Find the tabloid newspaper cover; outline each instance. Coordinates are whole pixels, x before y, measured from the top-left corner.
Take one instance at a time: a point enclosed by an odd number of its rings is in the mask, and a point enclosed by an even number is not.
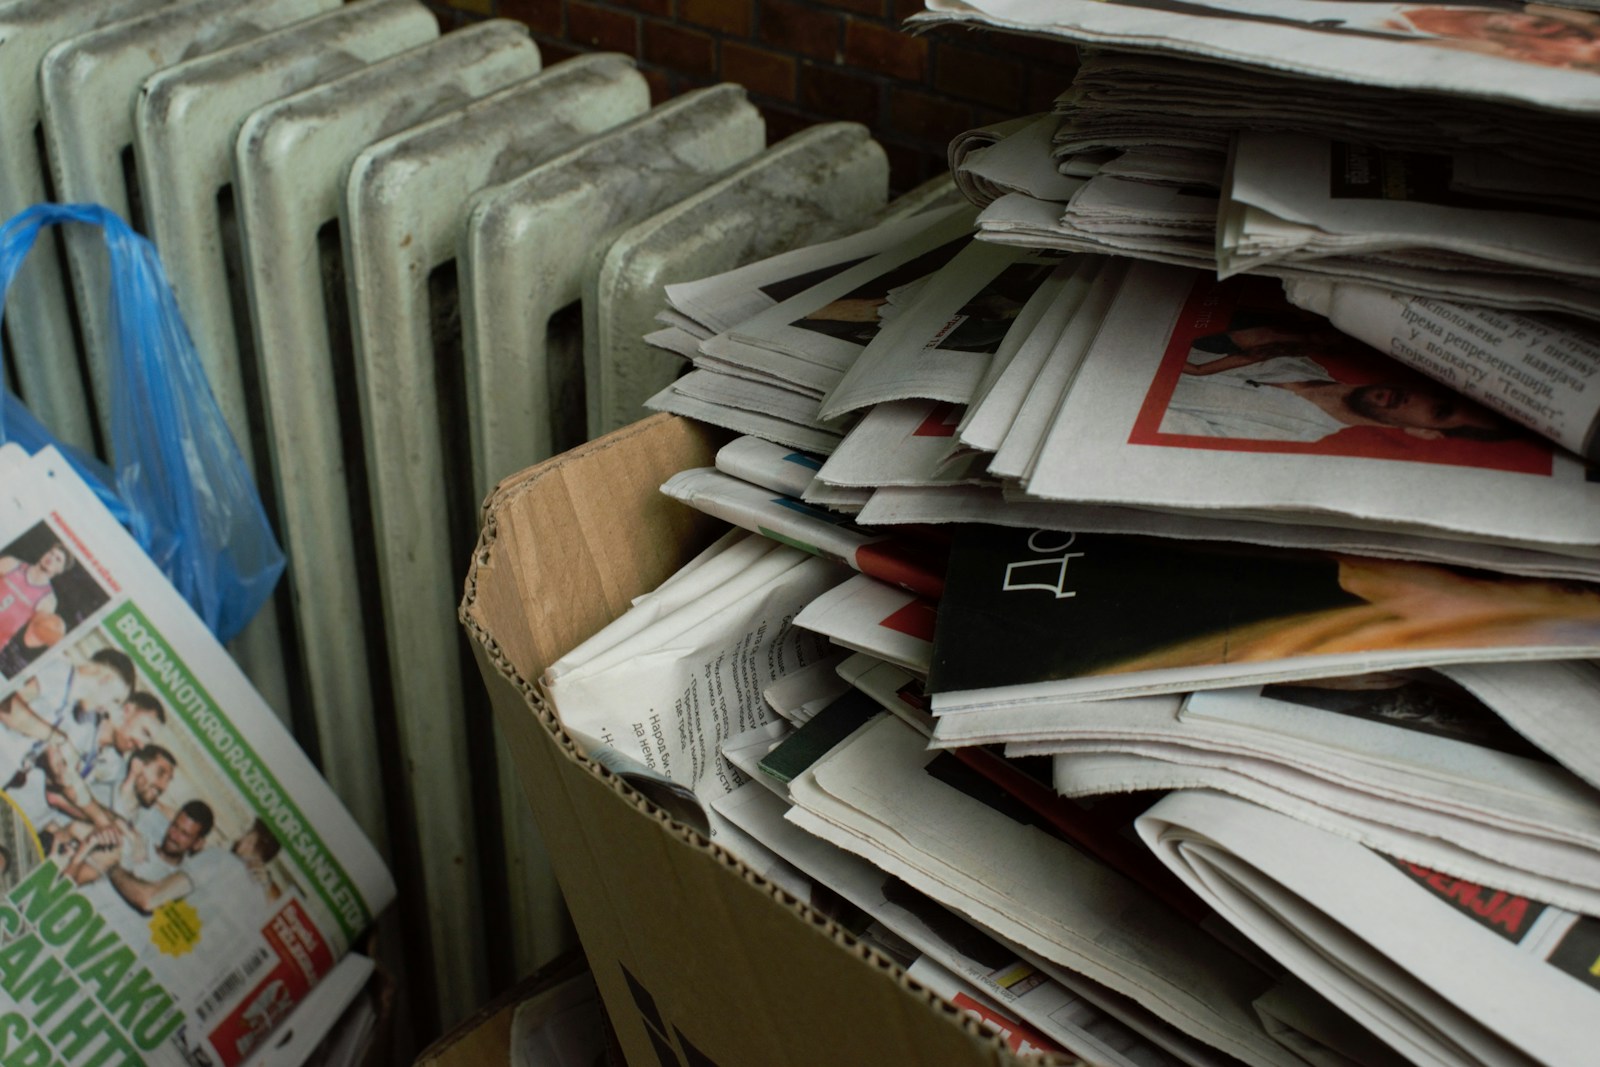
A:
[[[378,854],[236,666],[152,564],[51,449],[32,459],[9,447],[0,456],[0,789],[0,1044],[8,1063],[80,1067],[159,1064],[229,1067],[242,1062],[331,969],[395,892]]]

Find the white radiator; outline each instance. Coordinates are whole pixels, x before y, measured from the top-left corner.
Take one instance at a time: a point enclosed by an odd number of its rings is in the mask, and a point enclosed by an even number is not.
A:
[[[235,652],[396,869],[403,902],[381,937],[416,998],[419,1038],[464,1017],[501,985],[555,956],[571,942],[557,890],[454,617],[482,494],[496,480],[631,414],[630,399],[673,373],[674,360],[630,342],[662,302],[660,287],[858,226],[884,206],[884,156],[858,126],[818,127],[764,152],[762,122],[735,86],[706,89],[650,110],[647,84],[624,56],[587,55],[545,70],[523,27],[493,20],[437,39],[437,21],[415,0],[14,0],[0,5],[0,209],[6,214],[45,196],[108,204],[155,239],[222,406],[255,470],[290,560],[285,593]],[[70,287],[60,263],[31,265],[38,301],[14,291],[5,322],[22,395],[69,441],[94,442],[105,338],[103,254],[69,233]]]

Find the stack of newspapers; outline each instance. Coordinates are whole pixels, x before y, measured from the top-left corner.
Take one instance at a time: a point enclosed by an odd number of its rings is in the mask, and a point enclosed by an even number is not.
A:
[[[663,491],[737,527],[625,616],[549,669],[545,688],[574,739],[766,877],[851,930],[1022,1050],[1063,1051],[1101,1065],[1593,1064],[1587,1026],[1600,1010],[1600,486],[1588,465],[1600,396],[1600,188],[1593,181],[1600,100],[1600,14],[1530,4],[1432,5],[1327,0],[935,1],[915,22],[969,22],[1094,45],[1057,112],[971,130],[950,146],[956,200],[941,197],[859,234],[669,288],[655,343],[690,365],[649,404],[737,432],[713,467],[676,474]]]
[[[5,1062],[19,1064],[135,1064],[291,1067],[316,1052],[323,1065],[360,1062],[379,1022],[366,990],[375,965],[355,951],[396,890],[382,859],[288,732],[179,594],[54,448],[34,455],[13,444],[0,447],[0,900],[0,994]]]

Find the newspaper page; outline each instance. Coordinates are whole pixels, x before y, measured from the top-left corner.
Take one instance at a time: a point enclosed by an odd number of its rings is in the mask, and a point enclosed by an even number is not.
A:
[[[1110,259],[1096,273],[1084,298],[1061,328],[1037,373],[1027,385],[989,465],[990,474],[997,477],[1021,479],[1030,478],[1058,411],[1071,392],[1082,364],[1123,286],[1126,275],[1125,264]],[[1011,390],[1023,384],[1019,377],[1005,386]]]
[[[1432,94],[1399,93],[1387,88],[1291,75],[1281,69],[1249,68],[1170,55],[1098,50],[1082,55],[1070,89],[1056,103],[1065,112],[1056,147],[1058,155],[1152,143],[1178,145],[1224,157],[1232,134],[1238,129],[1241,106],[1248,106],[1251,129],[1315,134],[1400,150],[1473,154],[1521,170],[1534,166],[1545,171],[1544,181],[1554,184],[1553,171],[1564,171],[1581,183],[1595,163],[1595,145],[1573,135],[1572,118],[1559,112]],[[1499,178],[1478,175],[1475,161],[1473,187]]]
[[[1249,1004],[1271,984],[1269,978],[1127,880],[1027,820],[951,754],[926,752],[920,735],[894,717],[880,718],[789,784],[796,806],[787,817],[802,828],[856,854],[989,929],[1161,1014],[1185,1032],[1250,1064],[1304,1064],[1265,1035]]]
[[[1059,36],[1079,43],[1175,53],[1365,85],[1436,92],[1582,114],[1600,112],[1600,80],[1595,76],[1600,40],[1600,15],[1543,4],[1510,5],[1353,2],[1346,0],[1205,0],[1176,7],[1168,0],[933,0],[908,22],[913,29],[958,21],[1023,32]]]
[[[808,834],[784,819],[788,804],[773,795],[747,787],[715,803],[717,810],[802,870],[889,929],[906,942],[974,987],[975,993],[1026,1022],[1056,1045],[1109,1067],[1174,1067],[1183,1062],[1142,1038],[1043,974],[988,934],[863,859]],[[940,994],[965,1007],[956,997],[964,995],[953,991]]]
[[[823,463],[819,458],[794,451],[747,434],[730,442],[718,450],[715,459],[716,469],[732,477],[761,486],[788,497],[798,498],[811,483]]]
[[[727,429],[736,433],[757,436],[802,451],[823,455],[832,454],[842,438],[840,434],[792,422],[767,413],[746,410],[706,401],[680,392],[671,385],[650,397],[645,406],[652,411],[669,412]]]
[[[1182,792],[1163,799],[1136,823],[1141,836],[1173,870],[1249,937],[1324,996],[1413,1061],[1452,1064],[1580,1064],[1592,1056],[1587,1024],[1599,1005],[1593,968],[1600,946],[1600,922],[1484,885],[1470,883],[1363,848],[1353,842],[1236,799],[1205,792]]]
[[[921,286],[971,242],[973,210],[968,208],[914,217],[918,230],[892,248],[813,284],[701,345],[707,354],[737,361],[743,345],[765,349],[841,375],[885,324],[888,316],[908,308]]]
[[[920,675],[926,675],[933,651],[934,624],[937,608],[935,602],[861,573],[805,606],[795,620],[796,625],[822,634],[841,646],[878,657]]]
[[[963,417],[959,432],[961,442],[968,446],[992,453],[998,449],[1029,391],[1068,323],[1074,319],[1106,262],[1096,257],[1079,257],[1069,278],[1052,280],[1041,287],[1041,300],[1047,301],[1035,317],[1025,308],[1027,331],[1014,347],[1009,342],[1002,346]]]
[[[337,964],[396,891],[378,853],[233,662],[179,595],[52,448],[28,460],[8,447],[0,509],[0,712],[0,890],[5,896],[8,1040],[18,1063],[241,1064]]]
[[[1593,852],[1582,855],[1556,841],[1495,828],[1343,786],[1284,763],[1153,740],[1055,742],[1055,778],[1057,790],[1074,798],[1138,790],[1209,789],[1233,795],[1392,855],[1481,884],[1492,884],[1537,900],[1590,914],[1598,909]]]
[[[1244,277],[1221,282],[1196,273],[1135,263],[1077,377],[1026,488],[1031,495],[1051,499],[1184,510],[1234,509],[1304,518],[1402,524],[1412,532],[1494,539],[1522,547],[1592,546],[1600,541],[1600,487],[1587,480],[1585,464],[1523,429],[1337,331],[1325,320],[1287,305],[1276,282]]]
[[[1504,664],[1469,664],[1441,668],[1441,673],[1491,706],[1510,725],[1591,785],[1600,788],[1600,736],[1596,736],[1590,711],[1600,693],[1600,666],[1592,661],[1569,661],[1552,663]]]
[[[819,418],[836,419],[876,403],[907,399],[927,399],[965,404],[971,399],[993,355],[1019,325],[1020,316],[1050,277],[1070,275],[1071,265],[1062,265],[1060,254],[1037,253],[972,242],[927,280],[912,304],[897,312],[865,347],[822,402]]]
[[[826,642],[792,624],[797,611],[848,576],[849,570],[784,545],[778,545],[728,580],[711,586],[713,561],[673,590],[683,603],[641,626],[626,613],[612,624],[627,635],[621,640],[609,639],[604,631],[547,670],[542,682],[565,728],[586,751],[610,748],[707,799],[733,789],[744,777],[717,754],[716,745],[730,736],[776,719],[761,692],[778,678],[829,654]]]
[[[1039,117],[1030,115],[994,122],[962,132],[950,140],[947,149],[947,168],[958,191],[971,203],[980,204],[993,199],[991,188],[971,170],[971,166],[986,155],[994,145],[1031,125]]]
[[[672,384],[673,391],[682,396],[718,406],[779,419],[806,429],[832,435],[841,435],[849,428],[846,420],[825,420],[818,418],[815,396],[774,383],[762,382],[700,369],[696,369],[675,379]]]
[[[1591,212],[1529,202],[1519,189],[1495,196],[1461,189],[1453,180],[1454,160],[1451,156],[1387,150],[1311,136],[1242,130],[1234,139],[1227,193],[1232,200],[1264,212],[1279,224],[1257,246],[1249,222],[1237,239],[1219,244],[1219,271],[1223,277],[1273,259],[1292,260],[1330,255],[1366,255],[1403,249],[1423,249],[1455,255],[1421,260],[1442,268],[1462,266],[1457,257],[1470,257],[1550,279],[1600,278],[1593,250],[1600,241],[1600,225]]]
[[[960,405],[941,401],[905,400],[878,403],[862,417],[816,474],[820,482],[839,487],[871,488],[884,485],[915,485],[950,484],[981,476],[982,471],[969,471],[965,465],[950,466],[957,428],[966,411]]]
[[[1183,540],[1229,541],[1270,547],[1326,551],[1338,553],[1470,567],[1532,577],[1592,582],[1600,581],[1600,561],[1468,540],[1436,538],[1379,530],[1364,530],[1305,523],[1272,522],[1199,513],[1185,514],[1035,500],[1016,490],[989,485],[944,485],[913,487],[878,487],[855,517],[866,526],[923,525],[981,522],[1016,528],[1154,536]]]
[[[666,297],[673,308],[715,333],[726,332],[784,300],[900,244],[943,216],[966,212],[967,208],[952,206],[893,221],[839,239],[796,249],[712,277],[665,286]]]
[[[1569,321],[1429,299],[1362,285],[1296,279],[1284,284],[1289,303],[1328,318],[1336,328],[1594,462],[1600,461],[1596,428],[1600,413],[1600,332]]]
[[[899,534],[872,534],[854,525],[847,517],[827,512],[725,474],[713,468],[697,468],[679,472],[661,487],[663,492],[685,504],[782,543],[895,584],[924,596],[937,597],[943,590],[944,561],[939,547],[925,544]]]
[[[1065,203],[1082,184],[1082,180],[1062,174],[1057,168],[1051,152],[1053,136],[1061,120],[1057,115],[1042,115],[1014,121],[1017,127],[1007,130],[994,145],[959,162],[951,169],[968,200],[981,207],[1008,193],[1022,193],[1037,199]]]

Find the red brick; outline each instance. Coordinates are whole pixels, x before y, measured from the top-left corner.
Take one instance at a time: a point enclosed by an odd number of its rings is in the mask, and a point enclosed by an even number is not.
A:
[[[842,19],[837,15],[811,9],[783,0],[762,0],[758,12],[758,37],[763,44],[807,57],[837,63],[842,62],[841,39]]]
[[[679,0],[679,16],[682,21],[742,37],[748,36],[753,22],[754,0]]]
[[[1026,93],[1027,75],[1018,62],[1001,59],[978,51],[941,43],[935,48],[933,85],[941,93],[973,100],[1021,114]]]
[[[846,63],[856,68],[883,74],[906,81],[921,81],[927,72],[928,41],[891,29],[855,19],[846,19],[844,54]]]
[[[879,116],[879,85],[870,79],[833,67],[808,64],[803,65],[800,72],[800,103],[806,111],[830,118],[850,120],[876,126]]]
[[[881,18],[885,16],[885,0],[818,0],[825,6],[844,10],[855,14]]]
[[[534,32],[560,37],[564,34],[563,15],[563,6],[560,0],[500,0],[500,14],[504,17],[514,19],[524,23]]]
[[[924,151],[897,144],[884,144],[884,148],[889,166],[889,183],[891,194],[896,195],[913,189],[933,173],[942,172],[947,165],[942,158],[936,160],[937,170],[932,169],[932,157]]]
[[[893,87],[889,95],[889,120],[886,132],[896,133],[926,144],[931,151],[936,146],[945,145],[956,135],[972,127],[972,113],[969,107],[925,92],[901,87]]]
[[[539,34],[535,39],[539,49],[543,66],[548,67],[563,60],[583,54],[583,50],[572,46],[570,42],[550,38]]]
[[[814,124],[812,120],[804,116],[786,109],[770,107],[760,107],[765,124],[767,145],[774,144]]]
[[[608,0],[614,6],[626,8],[643,14],[670,17],[672,13],[672,0]]]
[[[707,34],[652,20],[645,23],[643,56],[646,60],[675,72],[693,76],[712,77],[716,72],[716,45],[714,39]]]
[[[650,98],[652,106],[657,106],[674,96],[669,75],[662,70],[651,68],[642,68],[640,72],[645,79],[650,91]]]
[[[1074,45],[1064,41],[1023,35],[990,33],[984,35],[982,39],[1011,55],[1019,57],[1044,67],[1052,67],[1060,71],[1063,86],[1070,81],[1078,66],[1078,56]]]
[[[1049,111],[1054,110],[1054,99],[1069,87],[1071,81],[1062,81],[1054,71],[1036,70],[1030,72],[1028,90],[1024,98],[1022,110],[1029,113]]]
[[[721,46],[721,75],[723,79],[738,83],[754,93],[787,101],[794,101],[796,94],[796,62],[793,58],[750,46],[726,40]]]
[[[638,16],[610,10],[574,0],[568,0],[568,39],[583,46],[635,55],[638,49]]]

